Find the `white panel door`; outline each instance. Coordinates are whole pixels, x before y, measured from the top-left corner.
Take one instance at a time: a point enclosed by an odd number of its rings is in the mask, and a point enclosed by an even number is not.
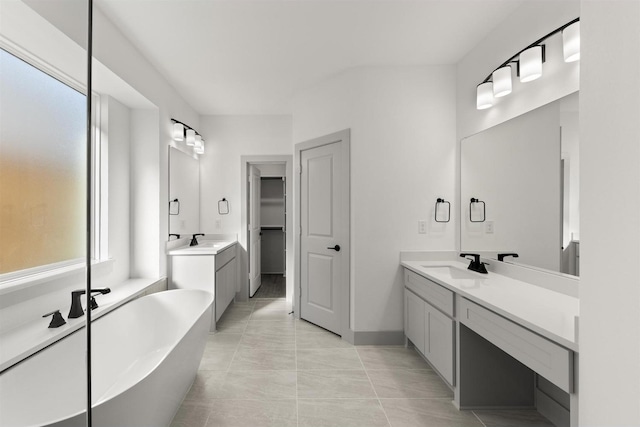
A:
[[[342,141],[332,143],[301,151],[301,251],[300,255],[301,273],[301,296],[300,313],[302,318],[342,336],[344,310],[349,304],[344,291],[348,286],[348,220],[348,188],[348,177],[343,168],[343,152]],[[345,188],[347,197],[345,202]]]
[[[261,196],[261,176],[260,171],[256,166],[251,166],[249,172],[249,222],[248,226],[250,247],[249,258],[249,271],[250,297],[252,297],[261,285],[261,216],[260,212]]]

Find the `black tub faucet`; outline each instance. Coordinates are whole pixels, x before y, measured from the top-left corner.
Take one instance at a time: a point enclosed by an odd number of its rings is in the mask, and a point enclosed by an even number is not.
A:
[[[196,234],[193,234],[192,239],[190,243],[190,246],[194,246],[198,245],[198,241],[196,237],[199,236],[204,236],[204,234],[200,233]]]
[[[82,289],[76,290],[71,292],[72,300],[71,306],[68,318],[76,318],[80,317],[84,315],[84,311],[82,307],[81,300],[81,295],[85,294],[87,290]],[[110,288],[103,288],[101,289],[95,289],[91,290],[91,294],[98,293],[102,294],[106,294],[111,292]],[[93,296],[91,298],[91,309],[97,308],[98,306]]]
[[[480,261],[480,255],[471,253],[461,253],[460,256],[465,258],[468,256],[474,257],[469,261],[471,261],[468,267],[468,269],[476,272],[484,274],[489,274],[485,267],[486,263]]]
[[[520,256],[516,253],[497,253],[498,261],[503,261],[504,263],[504,258],[510,256],[516,258],[517,258]]]

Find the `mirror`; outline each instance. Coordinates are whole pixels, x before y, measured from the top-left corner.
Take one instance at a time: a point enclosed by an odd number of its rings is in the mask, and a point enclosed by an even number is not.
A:
[[[200,232],[200,207],[199,160],[193,155],[187,154],[171,146],[169,152],[169,233],[174,234],[178,234],[182,237],[186,237]]]
[[[572,275],[579,275],[579,155],[578,92],[461,140],[461,250],[465,252],[483,252],[495,257],[497,253],[517,253],[519,258],[507,257],[505,261]]]

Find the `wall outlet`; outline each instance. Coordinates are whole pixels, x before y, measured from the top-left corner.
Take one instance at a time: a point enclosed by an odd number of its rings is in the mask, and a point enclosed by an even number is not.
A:
[[[485,224],[485,233],[489,234],[493,234],[494,232],[494,221],[486,221]]]
[[[418,233],[421,234],[426,234],[426,224],[427,224],[426,220],[419,220],[418,223]]]
[[[216,219],[215,224],[215,228],[219,230],[220,228],[221,230],[221,219]]]

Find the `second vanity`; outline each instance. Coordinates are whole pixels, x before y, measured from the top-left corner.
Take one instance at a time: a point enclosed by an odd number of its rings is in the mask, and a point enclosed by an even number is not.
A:
[[[214,309],[210,329],[211,333],[216,330],[216,324],[228,306],[234,299],[236,292],[237,277],[236,240],[202,240],[198,245],[178,247],[169,251],[170,267],[169,289],[198,289],[205,290],[214,294]]]
[[[404,276],[405,336],[454,390],[454,403],[459,409],[549,407],[548,411],[559,412],[557,425],[577,425],[577,380],[579,298],[494,272],[482,274],[467,270],[467,263],[451,261],[402,261]],[[541,381],[551,393],[539,391]],[[549,396],[561,395],[562,405]]]

